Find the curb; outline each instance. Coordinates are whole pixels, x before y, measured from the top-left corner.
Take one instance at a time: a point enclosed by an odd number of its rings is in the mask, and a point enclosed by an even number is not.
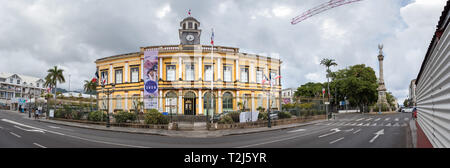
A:
[[[165,136],[172,137],[176,137],[197,138],[205,138],[218,137],[236,135],[250,134],[252,133],[265,132],[277,130],[282,130],[286,129],[293,128],[310,125],[315,124],[322,122],[327,121],[326,119],[324,120],[316,120],[309,122],[301,124],[289,126],[278,128],[274,128],[262,130],[258,130],[245,132],[231,133],[221,133],[218,135],[207,135],[216,131],[209,131],[205,133],[207,134],[202,135],[186,136],[173,134],[155,133],[147,132],[135,131],[137,132],[132,131],[118,130],[102,128],[96,128],[88,126],[66,123],[63,121],[59,121],[55,122],[44,120],[39,119],[38,121],[41,122],[50,123],[60,125],[70,126],[75,127],[88,129],[105,131],[109,131],[127,133],[143,134],[152,135]],[[178,131],[177,132],[182,134],[184,132]],[[194,131],[192,132],[188,132],[191,133],[195,133]]]

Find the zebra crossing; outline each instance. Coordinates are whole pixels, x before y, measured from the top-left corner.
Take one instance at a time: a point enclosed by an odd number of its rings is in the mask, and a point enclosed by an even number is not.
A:
[[[405,127],[409,125],[407,124],[410,118],[403,118],[403,119],[398,117],[392,118],[388,117],[383,119],[379,117],[364,117],[360,118],[355,118],[351,120],[347,119],[337,120],[328,121],[315,124],[316,125],[338,126],[349,126],[368,127]]]

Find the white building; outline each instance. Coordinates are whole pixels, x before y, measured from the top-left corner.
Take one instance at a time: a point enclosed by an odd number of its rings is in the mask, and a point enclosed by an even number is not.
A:
[[[416,106],[417,99],[416,96],[416,79],[413,79],[410,84],[409,89],[409,98],[410,106]]]
[[[45,81],[42,79],[34,77],[24,75],[0,72],[0,109],[16,110],[20,107],[27,102],[30,102],[32,98],[36,97],[40,97],[41,93],[45,90],[44,86]]]
[[[288,89],[283,89],[282,92],[282,104],[286,104],[293,103],[293,95],[296,90],[292,88],[286,88]]]

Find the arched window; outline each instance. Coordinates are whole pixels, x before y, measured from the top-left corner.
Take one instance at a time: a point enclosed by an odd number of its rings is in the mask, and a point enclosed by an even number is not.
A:
[[[233,111],[233,97],[231,93],[227,92],[226,91],[223,95],[223,110],[224,112]]]
[[[178,113],[177,112],[177,97],[176,93],[172,92],[168,92],[165,96],[165,108],[166,112],[174,114]]]
[[[212,101],[212,106],[214,107],[211,107],[211,93],[209,92],[207,92],[204,96],[203,100],[204,106],[203,105],[204,109],[204,114],[206,115],[208,111],[209,116],[210,115],[211,115],[215,114],[216,104],[216,97],[213,93],[212,96],[213,96]],[[209,112],[208,110],[209,108]]]
[[[116,105],[115,109],[122,109],[122,103],[121,99],[122,99],[120,95],[117,95],[116,98],[115,103],[116,101]]]

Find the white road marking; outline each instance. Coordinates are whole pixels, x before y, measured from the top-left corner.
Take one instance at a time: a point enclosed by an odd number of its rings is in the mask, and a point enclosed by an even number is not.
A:
[[[16,134],[12,132],[9,133],[19,138],[21,138],[21,136]]]
[[[148,148],[148,147],[132,145],[122,144],[118,143],[108,142],[101,141],[88,139],[76,136],[68,135],[61,133],[53,131],[43,129],[30,126],[13,121],[6,119],[2,119],[2,121],[17,125],[23,126],[24,127],[31,128],[37,130],[48,132],[64,136],[66,136],[83,140],[93,142],[107,144],[115,145],[120,146],[132,147],[137,148]]]
[[[370,126],[370,122],[364,125],[362,126]]]
[[[373,119],[371,118],[369,118],[366,120],[364,121],[369,121]]]
[[[351,126],[354,126],[358,123],[352,123]]]
[[[318,136],[320,138],[334,134],[341,131],[342,130],[340,130],[337,128],[329,130],[331,131],[335,131],[333,132]]]
[[[346,126],[351,125],[351,123],[347,123],[347,124],[344,125]]]
[[[48,126],[48,127],[58,129],[56,128],[60,128],[61,127],[52,126]]]
[[[344,130],[342,131],[349,132],[355,130],[352,128],[348,130]]]
[[[356,131],[352,133],[355,134],[359,132],[360,131],[362,130],[360,129],[359,129]]]
[[[364,120],[363,119],[365,118],[361,118],[357,120],[356,121]]]
[[[376,123],[375,123],[370,126],[376,126],[378,124]]]
[[[305,129],[296,129],[298,130],[288,131],[288,133],[298,132],[307,130]]]
[[[395,118],[395,121],[399,121],[399,118]]]
[[[399,123],[396,123],[392,126],[400,126]]]
[[[390,117],[389,117],[384,120],[386,121],[390,120]]]
[[[408,118],[404,118],[405,121],[408,121],[410,119]]]
[[[0,129],[2,129],[4,128],[0,126]]]
[[[384,134],[384,129],[381,130],[375,133],[376,134],[369,142],[371,143],[380,135]]]
[[[362,126],[364,124],[362,123],[361,123],[356,126]]]
[[[391,125],[391,123],[386,124],[388,125],[384,125],[390,127]]]
[[[24,131],[33,132],[35,132],[46,133],[42,130],[35,129],[29,130],[16,126],[15,124],[14,127]]]
[[[374,120],[377,121],[378,121],[382,118],[378,118],[376,119]]]
[[[329,143],[330,144],[336,143],[337,142],[345,138],[343,137],[340,138]]]
[[[403,127],[407,126],[407,124],[405,123],[403,123],[402,126]]]
[[[74,131],[73,130],[59,127],[53,126],[48,125],[48,127],[56,129],[66,130],[70,131]]]
[[[32,143],[35,145],[41,148],[46,148],[46,147],[37,143]]]

